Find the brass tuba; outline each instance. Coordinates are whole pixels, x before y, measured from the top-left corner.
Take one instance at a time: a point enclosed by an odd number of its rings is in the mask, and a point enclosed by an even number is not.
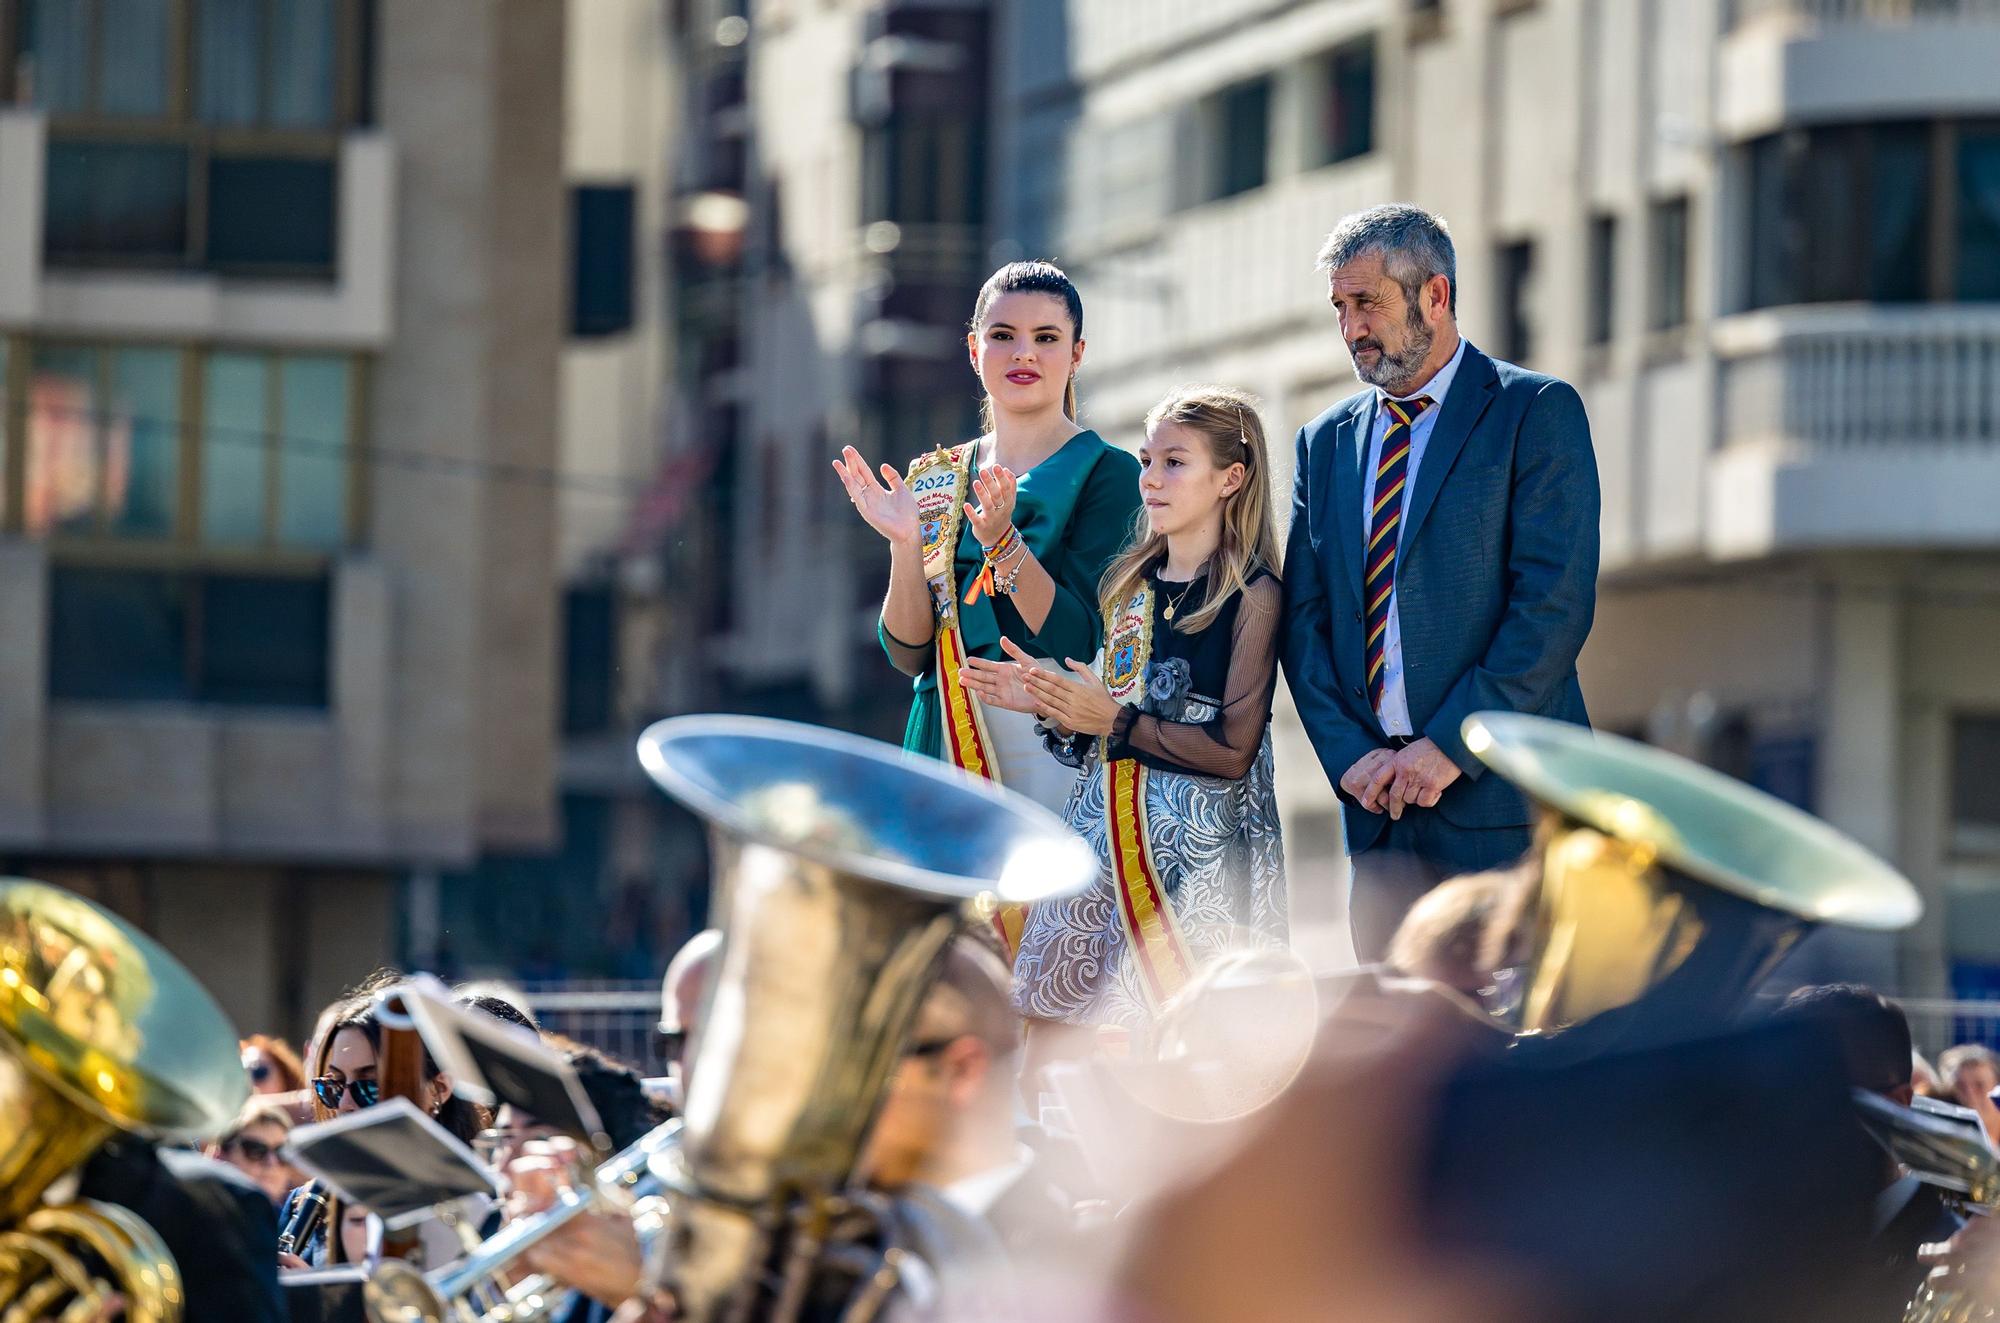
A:
[[[233,1029],[205,990],[164,950],[122,921],[71,893],[36,881],[0,879],[0,1314],[7,1318],[94,1317],[110,1295],[122,1296],[133,1323],[175,1323],[184,1305],[178,1266],[154,1230],[124,1208],[93,1201],[50,1203],[48,1191],[118,1130],[177,1140],[205,1137],[225,1127],[249,1095]]]
[[[1045,809],[956,770],[868,740],[791,723],[735,717],[689,717],[657,723],[641,737],[640,759],[657,784],[709,823],[716,886],[711,911],[723,934],[716,974],[688,1049],[681,1143],[653,1164],[669,1193],[671,1286],[684,1317],[789,1319],[803,1302],[811,1280],[860,1245],[841,1225],[857,1211],[850,1189],[863,1148],[922,1000],[939,972],[947,946],[982,900],[1032,901],[1081,889],[1096,872],[1088,847]],[[850,1270],[858,1299],[877,1300],[894,1274],[899,1248],[890,1243]]]
[[[1469,750],[1538,805],[1539,888],[1527,924],[1525,984],[1513,1027],[1524,1033],[1557,1031],[1623,1007],[1659,1026],[1710,1024],[1731,1013],[1799,940],[1820,923],[1891,932],[1911,925],[1922,913],[1919,898],[1907,879],[1848,838],[1807,813],[1690,760],[1632,741],[1548,718],[1488,711],[1467,718],[1461,731]]]

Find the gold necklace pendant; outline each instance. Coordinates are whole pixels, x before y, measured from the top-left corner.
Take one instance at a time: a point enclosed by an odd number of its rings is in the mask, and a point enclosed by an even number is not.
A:
[[[1188,582],[1178,597],[1170,600],[1163,609],[1162,616],[1165,621],[1171,622],[1175,617],[1178,606],[1184,601],[1195,584],[1199,582],[1199,578]]]

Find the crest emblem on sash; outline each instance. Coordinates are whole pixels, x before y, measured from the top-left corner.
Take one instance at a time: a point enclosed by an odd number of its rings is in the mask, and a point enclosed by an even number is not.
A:
[[[932,518],[921,521],[920,536],[923,557],[928,560],[936,554],[942,544],[944,528],[943,519]]]
[[[1130,683],[1136,675],[1138,650],[1136,637],[1129,637],[1114,641],[1110,653],[1110,674],[1108,683],[1110,687],[1120,688]]]
[[[1148,661],[1150,652],[1151,596],[1149,589],[1143,586],[1124,605],[1123,610],[1107,614],[1104,678],[1107,687],[1117,701],[1126,702],[1136,692],[1138,680]]]

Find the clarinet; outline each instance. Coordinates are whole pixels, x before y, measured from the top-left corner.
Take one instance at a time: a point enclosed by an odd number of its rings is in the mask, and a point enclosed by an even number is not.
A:
[[[280,1253],[298,1254],[301,1247],[309,1244],[323,1221],[329,1200],[323,1184],[315,1182],[306,1188],[278,1240],[277,1247]]]

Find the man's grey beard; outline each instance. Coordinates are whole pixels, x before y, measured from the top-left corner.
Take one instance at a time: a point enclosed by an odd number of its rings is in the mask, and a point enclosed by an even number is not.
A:
[[[1349,346],[1351,359],[1358,379],[1364,383],[1383,389],[1393,396],[1405,395],[1414,385],[1417,377],[1434,344],[1435,334],[1424,321],[1413,303],[1406,319],[1406,344],[1400,352],[1392,354],[1377,341],[1371,342],[1382,350],[1372,367],[1364,368],[1353,345]]]

